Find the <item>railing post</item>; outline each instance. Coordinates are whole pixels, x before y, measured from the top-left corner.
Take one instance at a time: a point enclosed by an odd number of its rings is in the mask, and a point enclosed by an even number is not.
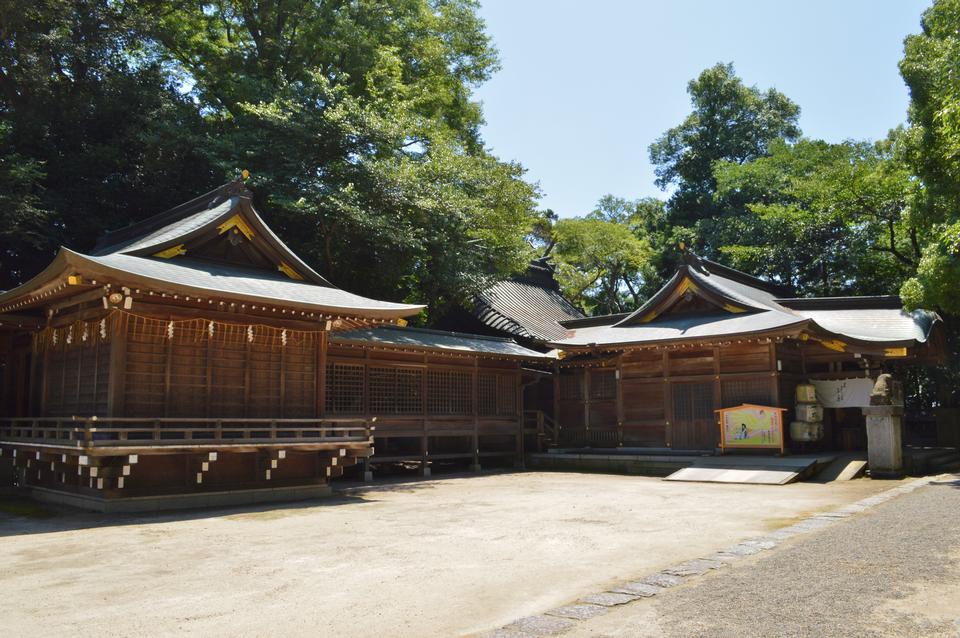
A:
[[[161,439],[161,425],[159,419],[155,419],[153,423],[154,428],[153,435],[153,440],[158,441]]]
[[[222,420],[218,419],[215,423],[215,440],[219,441],[223,439],[222,428]]]

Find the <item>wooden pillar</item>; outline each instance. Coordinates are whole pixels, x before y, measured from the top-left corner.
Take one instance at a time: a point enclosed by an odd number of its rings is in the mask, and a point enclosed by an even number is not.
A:
[[[213,339],[209,332],[205,331],[206,348],[205,355],[205,414],[208,418],[212,416],[210,409],[213,397],[212,386],[213,356]]]
[[[479,450],[479,362],[479,358],[475,356],[472,374],[472,403],[473,425],[472,441],[473,459],[472,470],[478,472],[481,470]]]
[[[422,395],[423,400],[422,413],[421,455],[421,472],[423,476],[430,476],[429,456],[428,417],[428,384],[427,380],[429,367],[427,355],[423,355],[424,373],[421,381]]]
[[[583,410],[584,428],[585,432],[589,433],[590,427],[590,371],[589,367],[584,367],[582,370],[582,378],[581,383],[583,403]]]
[[[244,417],[250,417],[251,379],[251,344],[249,338],[244,337],[244,379],[243,402],[243,413]]]
[[[52,344],[45,342],[42,357],[38,357],[36,352],[34,352],[31,360],[33,366],[37,367],[36,375],[32,377],[38,384],[39,392],[36,405],[29,406],[35,415],[47,416],[47,388],[48,378],[49,350]]]
[[[672,427],[673,415],[672,394],[670,385],[669,368],[669,352],[665,348],[662,353],[662,371],[664,400],[665,432],[665,442],[668,447],[672,447]]]
[[[780,407],[779,373],[777,369],[777,357],[775,343],[771,338],[769,345],[769,360],[771,380],[771,390],[770,395],[773,406]]]
[[[115,313],[111,338],[107,407],[107,416],[115,417],[124,415],[124,402],[126,371],[126,359],[127,339],[126,322],[121,315]]]
[[[286,415],[286,376],[287,360],[286,353],[287,349],[285,343],[284,345],[281,340],[280,349],[279,382],[279,408],[280,418],[284,418]]]
[[[616,412],[618,447],[623,447],[623,430],[624,416],[623,393],[622,383],[623,371],[623,367],[622,363],[624,354],[622,352],[617,358],[615,373],[615,390]]]
[[[714,383],[714,405],[715,409],[722,407],[723,403],[721,377],[721,369],[720,358],[721,354],[719,345],[712,348]]]
[[[557,427],[559,433],[560,416],[559,412],[560,390],[560,370],[559,361],[555,361],[552,366],[553,370],[553,377],[552,381],[553,389],[552,414],[555,426]],[[560,446],[559,434],[555,443]]]
[[[171,391],[172,358],[173,348],[173,339],[168,334],[165,340],[166,342],[164,352],[165,352],[164,369],[164,417],[169,416],[169,408],[172,400]],[[249,360],[246,365],[249,366]]]
[[[515,464],[517,468],[524,468],[524,456],[525,452],[524,445],[524,417],[522,408],[523,396],[522,378],[518,362],[516,371],[513,376],[514,380],[514,389],[516,396],[515,407],[517,411],[517,458]]]
[[[323,418],[326,414],[326,387],[328,336],[328,332],[325,330],[320,332],[317,344],[315,379],[316,417]]]

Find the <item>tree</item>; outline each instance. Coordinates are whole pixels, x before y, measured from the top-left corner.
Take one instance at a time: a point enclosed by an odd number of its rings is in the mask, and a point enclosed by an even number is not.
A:
[[[560,219],[552,228],[555,260],[561,287],[569,299],[596,314],[618,313],[637,307],[651,287],[659,284],[659,275],[652,260],[654,253],[651,243],[652,233],[662,231],[663,222],[663,204],[653,199],[630,201],[608,195],[600,200],[597,209],[582,218]]]
[[[901,294],[907,306],[936,308],[949,315],[960,315],[960,297],[956,293],[960,275],[960,77],[956,74],[960,64],[960,0],[937,0],[922,16],[922,32],[906,38],[904,57],[900,64],[901,73],[910,90],[909,128],[905,156],[920,182],[912,197],[910,214],[916,225],[928,230],[915,276],[904,283]]]
[[[745,163],[719,162],[715,165],[716,199],[723,215],[700,223],[700,232],[708,233],[719,247],[719,253],[736,267],[793,287],[798,295],[832,296],[856,294],[893,294],[912,273],[919,258],[918,232],[906,212],[906,199],[912,187],[908,169],[895,158],[900,132],[894,131],[888,139],[878,143],[850,142],[836,144],[804,139],[792,145],[780,140],[771,145],[768,156]]]
[[[694,110],[681,124],[667,131],[649,147],[650,160],[656,166],[657,184],[662,190],[674,185],[675,189],[667,204],[670,216],[674,224],[691,226],[698,220],[713,217],[717,212],[713,201],[716,185],[712,165],[718,161],[744,163],[766,155],[772,142],[779,140],[794,140],[800,136],[798,121],[800,108],[781,93],[773,89],[762,91],[756,87],[747,87],[736,75],[732,64],[718,64],[705,70],[687,85]]]
[[[526,265],[531,252],[524,238],[534,218],[535,188],[524,182],[520,165],[500,162],[484,149],[478,130],[483,117],[470,92],[497,68],[496,54],[472,0],[360,0],[323,2],[230,0],[178,5],[149,1],[140,4],[149,51],[176,69],[205,114],[215,142],[209,148],[210,156],[224,173],[242,167],[251,170],[259,205],[284,237],[309,260],[317,262],[334,282],[349,280],[352,289],[367,295],[428,302],[434,314]]]
[[[214,175],[208,161],[196,150],[202,119],[195,107],[168,81],[161,65],[130,53],[131,27],[126,8],[108,0],[75,3],[62,0],[43,0],[33,3],[4,3],[0,8],[0,174],[4,203],[0,211],[5,232],[0,235],[0,289],[15,286],[44,267],[61,243],[86,251],[102,232],[188,199],[209,188]]]

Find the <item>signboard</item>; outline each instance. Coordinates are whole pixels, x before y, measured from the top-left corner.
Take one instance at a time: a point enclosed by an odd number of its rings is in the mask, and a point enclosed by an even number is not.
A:
[[[875,383],[875,379],[865,378],[853,378],[840,380],[813,380],[812,384],[816,387],[816,396],[819,403],[828,408],[869,407],[871,394]]]
[[[784,450],[783,421],[783,413],[786,409],[776,407],[745,404],[737,407],[718,410],[721,433],[720,439],[721,449],[779,449],[782,454]]]

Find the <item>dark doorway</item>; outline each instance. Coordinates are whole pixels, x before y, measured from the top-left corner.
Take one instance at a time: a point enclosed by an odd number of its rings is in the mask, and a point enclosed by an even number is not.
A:
[[[671,383],[672,406],[671,445],[672,449],[713,450],[718,446],[718,428],[716,421],[714,398],[714,385],[711,381],[697,383]]]

